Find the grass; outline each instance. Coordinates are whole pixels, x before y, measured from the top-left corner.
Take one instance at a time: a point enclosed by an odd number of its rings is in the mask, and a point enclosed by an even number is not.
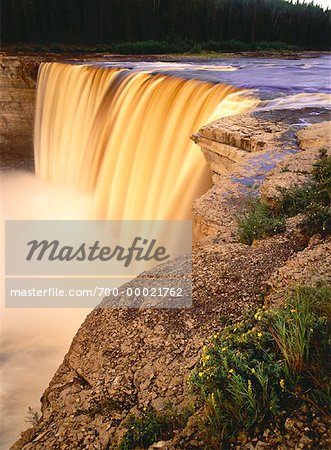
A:
[[[322,287],[317,290],[308,287],[295,290],[292,295],[290,305],[291,311],[290,317],[288,311],[288,307],[279,310],[274,320],[272,333],[275,340],[284,360],[287,377],[295,377],[295,381],[302,373],[311,371],[310,361],[313,359],[311,353],[316,350],[312,342],[315,336],[319,334],[319,329],[322,321],[322,327],[326,316],[330,322],[330,318],[328,310],[330,306],[331,292],[330,288]],[[321,319],[316,317],[316,311],[324,312]],[[321,345],[320,342],[315,344]]]
[[[247,313],[241,321],[226,327],[212,338],[210,344],[204,347],[200,361],[190,378],[192,388],[198,397],[198,405],[205,407],[204,437],[211,448],[226,448],[232,437],[240,430],[248,430],[278,415],[284,409],[291,409],[300,402],[307,402],[324,412],[330,397],[330,323],[331,287],[323,286],[318,288],[297,287],[290,295],[285,305],[277,310],[267,311],[262,308]]]
[[[242,216],[240,218],[238,222],[239,238],[241,243],[251,245],[254,240],[281,233],[285,228],[285,216],[275,212],[266,204],[257,199],[250,199],[247,208],[247,212]]]
[[[148,446],[161,439],[163,433],[165,432],[166,424],[163,418],[159,417],[153,409],[149,408],[140,417],[132,416],[129,419],[126,425],[128,429],[119,446],[119,450],[129,450],[134,449],[139,446],[141,448],[148,448]]]
[[[311,183],[293,188],[288,190],[281,190],[281,196],[277,206],[273,208],[263,202],[259,199],[250,200],[248,204],[246,213],[241,216],[238,220],[239,240],[245,244],[251,245],[254,240],[280,233],[285,229],[285,221],[288,217],[292,217],[300,213],[304,213],[305,217],[300,224],[301,229],[304,234],[309,237],[317,233],[325,236],[331,234],[331,159],[327,154],[326,150],[321,150],[318,161],[314,164],[312,175],[313,178]]]
[[[160,440],[165,440],[171,438],[175,430],[184,429],[188,419],[192,413],[191,408],[187,408],[180,413],[176,411],[175,406],[168,404],[163,412],[158,412],[151,407],[145,408],[140,416],[131,415],[126,422],[125,426],[128,430],[123,437],[117,448],[120,450],[130,450],[138,448],[147,448],[152,444]]]

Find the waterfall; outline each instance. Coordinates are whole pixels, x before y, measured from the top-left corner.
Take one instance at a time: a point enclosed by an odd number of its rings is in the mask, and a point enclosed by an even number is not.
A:
[[[190,139],[191,134],[213,119],[249,110],[256,105],[257,100],[239,94],[239,89],[230,86],[149,73],[109,67],[55,63],[43,63],[39,69],[35,129],[35,159],[37,176],[47,180],[69,186],[78,191],[88,193],[92,196],[99,217],[103,219],[189,219],[192,201],[206,191],[211,183],[207,165],[199,148]]]

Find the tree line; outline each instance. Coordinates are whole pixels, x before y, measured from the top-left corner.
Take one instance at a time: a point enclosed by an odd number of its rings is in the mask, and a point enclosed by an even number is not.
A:
[[[326,49],[331,41],[331,17],[330,10],[324,10],[313,2],[301,4],[297,1],[273,0],[2,0],[2,17],[1,38],[3,43],[33,43],[48,44],[52,43],[93,45],[109,43],[120,43],[140,41],[157,41],[176,42],[188,40],[194,42],[214,42],[235,41],[246,43],[265,41],[282,42],[304,48]]]

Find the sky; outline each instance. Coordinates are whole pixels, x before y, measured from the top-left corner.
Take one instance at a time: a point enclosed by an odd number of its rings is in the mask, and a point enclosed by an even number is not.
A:
[[[331,0],[319,0],[314,3],[320,4],[325,10],[328,6],[330,10],[331,8]]]
[[[331,0],[314,0],[314,3],[319,5],[323,7],[325,10],[328,6],[330,10],[331,8]],[[310,0],[300,0],[300,3],[310,3]]]

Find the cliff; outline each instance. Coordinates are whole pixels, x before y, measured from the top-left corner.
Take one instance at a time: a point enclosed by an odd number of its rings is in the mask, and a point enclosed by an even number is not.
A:
[[[18,168],[30,167],[33,156],[33,128],[35,107],[36,84],[38,68],[41,58],[20,58],[1,55],[0,64],[0,101],[2,113],[0,119],[0,144],[2,149],[1,154],[1,163],[4,168],[10,168],[14,166]]]
[[[33,167],[33,137],[36,95],[36,86],[39,67],[41,62],[52,61],[75,60],[76,58],[71,55],[47,54],[43,56],[31,54],[32,55],[20,54],[10,54],[3,52],[0,55],[0,103],[1,107],[0,124],[0,141],[1,151],[0,166],[2,170],[16,169],[26,169],[31,170]],[[77,55],[80,61],[91,59],[99,59],[94,55]]]
[[[12,449],[99,449],[118,448],[118,442],[127,430],[128,414],[139,414],[150,406],[157,411],[165,411],[170,403],[177,411],[184,411],[191,403],[194,397],[188,387],[187,378],[198,361],[201,349],[210,336],[220,328],[220,316],[235,320],[252,306],[262,304],[266,297],[269,303],[277,302],[285,288],[302,280],[307,284],[316,284],[321,280],[330,281],[330,241],[317,237],[309,241],[303,237],[294,220],[288,219],[283,233],[254,242],[251,246],[238,242],[237,216],[244,210],[248,198],[261,194],[266,202],[272,203],[279,193],[277,186],[286,187],[301,183],[309,178],[320,146],[330,149],[328,111],[313,108],[302,110],[285,110],[260,112],[217,121],[201,129],[194,139],[202,148],[213,173],[213,188],[194,203],[195,227],[198,242],[193,251],[193,307],[185,310],[127,309],[97,308],[88,316],[76,335],[68,352],[41,399],[42,417],[34,427],[24,432]],[[158,442],[150,448],[186,449],[204,448],[204,443],[197,435],[198,422],[194,414],[183,431],[178,430],[167,442]],[[236,448],[263,448],[251,443]],[[305,431],[299,429],[298,440],[306,438]],[[306,130],[301,124],[316,124]],[[284,447],[271,446],[267,448],[289,448]]]

